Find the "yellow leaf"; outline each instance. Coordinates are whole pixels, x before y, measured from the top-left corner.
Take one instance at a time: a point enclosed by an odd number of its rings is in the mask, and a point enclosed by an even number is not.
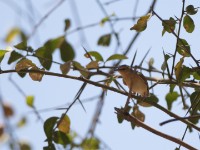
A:
[[[176,79],[179,80],[180,78],[180,77],[182,70],[182,66],[184,61],[184,57],[182,57],[178,63],[177,63],[175,67],[175,71]]]
[[[96,70],[99,66],[98,65],[98,61],[91,61],[90,63],[86,65],[86,68],[89,69],[95,68]]]
[[[12,28],[9,32],[5,39],[5,42],[9,43],[12,42],[15,37],[19,34],[20,34],[20,29],[18,28]]]
[[[59,121],[59,123],[58,127],[59,131],[66,133],[66,134],[69,133],[70,129],[70,118],[66,115],[62,118],[63,119]]]
[[[134,106],[133,108],[133,112],[130,114],[132,115],[142,122],[144,122],[145,118],[145,114],[140,111],[138,106]],[[137,124],[137,126],[138,126],[138,125]]]
[[[28,106],[33,107],[34,100],[34,96],[27,96],[26,98],[26,102]]]
[[[34,63],[33,64],[31,60],[24,58],[20,60],[16,65],[15,69],[17,72],[21,70],[30,68],[31,67],[36,67],[36,66]]]
[[[71,61],[68,61],[64,63],[65,64],[60,65],[60,69],[63,75],[64,74],[65,75],[70,71],[72,63]]]
[[[30,71],[29,76],[30,76],[32,80],[37,81],[41,81],[44,74],[43,73],[31,72]],[[37,66],[33,67],[29,70],[37,70],[35,71],[39,70],[41,70],[37,67],[35,67]],[[44,70],[45,69],[41,69],[43,72]]]

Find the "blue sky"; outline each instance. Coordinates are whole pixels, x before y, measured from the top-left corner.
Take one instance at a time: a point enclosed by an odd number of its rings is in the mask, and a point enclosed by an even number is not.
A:
[[[161,149],[166,150],[171,149],[175,149],[178,145],[159,137],[140,128],[132,130],[129,123],[118,124],[116,116],[114,112],[114,107],[120,107],[124,105],[126,97],[110,91],[108,91],[102,113],[100,117],[100,123],[95,131],[96,135],[102,139],[112,150],[131,149]],[[43,78],[42,82],[34,82],[28,77],[22,79],[13,73],[12,77],[27,95],[35,95],[35,108],[42,109],[64,104],[71,102],[82,83],[78,81],[47,76]],[[8,46],[3,40],[10,29],[14,27],[22,27],[27,33],[31,33],[33,27],[58,1],[46,0],[41,1],[37,0],[31,1],[33,5],[33,9],[37,10],[34,14],[27,6],[25,0],[21,0],[17,2],[13,0],[2,0],[0,3],[1,12],[0,17],[2,21],[0,32],[0,48],[4,49]],[[16,131],[17,137],[30,141],[32,146],[35,150],[40,149],[44,146],[45,136],[43,132],[43,125],[36,117],[33,113],[27,113],[32,110],[26,104],[24,98],[8,80],[8,74],[4,74],[0,76],[0,87],[4,100],[10,103],[15,109],[16,113],[14,119],[10,121],[13,123],[22,116],[28,117],[28,122],[27,126]],[[136,48],[138,52],[135,65],[139,64],[146,51],[151,47],[151,50],[145,62],[143,67],[147,67],[147,62],[152,56],[155,60],[155,67],[160,69],[163,59],[163,49],[167,52],[174,53],[176,39],[173,35],[166,33],[162,38],[162,23],[154,15],[148,23],[147,29],[143,32],[134,45],[131,52],[128,55],[129,59],[123,61],[123,64],[130,64]],[[68,18],[72,21],[71,31],[79,26],[74,16],[72,6],[72,2],[68,0],[52,13],[37,30],[36,34],[30,39],[29,44],[35,49],[43,45],[48,39],[57,37],[63,34],[64,24],[64,20]],[[82,48],[83,46],[90,50],[94,50],[99,52],[106,58],[113,54],[116,42],[113,37],[110,47],[105,47],[97,46],[97,41],[99,36],[110,32],[110,27],[106,23],[103,27],[99,25],[85,30],[83,32],[88,42],[82,41],[78,32],[71,34],[66,37],[69,42],[73,45],[76,52],[76,56],[75,60],[79,61],[82,65],[86,65],[90,61],[83,56],[85,52]],[[160,127],[159,123],[171,117],[152,107],[150,108],[140,108],[145,113],[146,117],[145,123],[165,133],[181,138],[186,126],[180,122],[176,122]],[[84,104],[87,111],[85,114],[80,105],[73,106],[68,115],[71,119],[71,128],[84,137],[87,131],[96,108],[97,100]],[[104,15],[94,0],[90,0],[86,1],[76,0],[77,6],[82,26],[98,22],[104,17]],[[178,0],[163,1],[159,0],[156,5],[155,10],[163,19],[168,19],[175,16],[179,17],[181,13],[182,1]],[[124,0],[105,7],[108,14],[115,13],[117,17],[125,17],[133,15],[133,7],[136,1],[128,0]],[[200,20],[198,11],[197,16],[192,16],[196,26],[194,33],[190,34],[182,30],[181,37],[185,38],[191,46],[191,52],[197,57],[199,49],[198,43],[200,32]],[[131,39],[135,32],[128,29],[135,23],[131,21],[121,21],[115,25],[115,30],[122,32],[120,37],[122,46],[117,53],[122,53]],[[166,107],[165,96],[169,89],[168,85],[159,85],[154,89],[156,96],[160,99],[159,104]],[[101,93],[102,89],[89,85],[85,90],[82,96],[82,99],[97,95]],[[188,143],[200,149],[198,134],[195,130],[192,134],[187,134],[185,140]],[[140,0],[137,10],[136,16],[144,15],[145,11],[150,8],[151,1]],[[173,104],[172,111],[182,116],[186,113],[182,111],[181,98]],[[44,120],[51,116],[60,116],[63,111],[50,111],[45,113],[41,113]],[[196,7],[200,7],[200,1],[195,0],[191,2],[186,1],[186,6],[192,4]],[[4,70],[13,68],[13,65],[10,66],[6,65],[6,58],[2,63],[2,69]],[[59,66],[55,64],[50,71],[60,72]],[[59,53],[55,51],[54,60],[60,61]],[[194,64],[189,58],[185,60],[185,65]],[[80,76],[78,72],[70,71],[70,75]],[[27,16],[27,13],[35,19],[32,23]],[[15,6],[8,5],[9,1],[11,3],[16,2]],[[15,40],[11,45],[17,44],[20,40]],[[0,143],[0,147],[7,149],[5,145]],[[20,11],[17,11],[13,8],[20,8]],[[159,75],[155,74],[154,77],[162,77]],[[102,3],[107,2],[107,0],[102,1]],[[37,63],[37,59],[32,60]],[[177,63],[180,57],[177,57]],[[188,89],[192,92],[194,89]],[[145,71],[143,74],[148,75]],[[110,66],[112,63],[108,63]]]

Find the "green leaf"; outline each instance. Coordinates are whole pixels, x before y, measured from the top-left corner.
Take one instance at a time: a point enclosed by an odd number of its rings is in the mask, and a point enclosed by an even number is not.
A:
[[[192,93],[190,97],[190,99],[192,110],[192,111],[196,112],[194,111],[200,110],[200,102],[199,104],[200,96],[200,92],[198,91],[196,91]]]
[[[52,138],[54,126],[56,125],[57,121],[59,118],[57,117],[51,117],[49,118],[45,121],[43,126],[45,134],[48,140],[51,140]]]
[[[12,51],[8,61],[8,64],[10,64],[23,57],[24,56],[19,53],[15,51]]]
[[[18,72],[22,70],[28,69],[33,67],[37,67],[36,66],[31,60],[24,58],[23,58],[19,61],[18,61],[15,67],[15,70]]]
[[[82,66],[79,62],[75,61],[73,61],[72,66],[73,64],[74,69],[79,70],[79,71],[83,77],[87,78],[89,75],[89,73],[87,69]]]
[[[172,93],[173,92],[176,85],[177,84],[170,84],[170,93]]]
[[[64,146],[65,146],[71,143],[70,140],[70,138],[68,137],[69,136],[64,133],[60,131],[55,131],[53,134],[53,141],[58,144],[60,144]]]
[[[192,33],[194,31],[195,25],[193,20],[190,16],[186,15],[185,16],[183,21],[183,25],[185,29],[188,33]]]
[[[177,44],[178,46],[177,50],[179,54],[185,57],[190,57],[190,46],[185,39],[179,39]]]
[[[194,6],[192,5],[188,5],[186,8],[186,10],[187,14],[192,15],[196,14],[198,10],[199,9],[194,8]]]
[[[5,39],[5,42],[10,43],[11,43],[16,36],[19,35],[20,31],[20,29],[18,28],[12,28],[7,35]]]
[[[51,53],[51,54],[56,50],[54,49],[60,48],[61,44],[63,43],[65,39],[64,36],[62,36],[52,39],[48,40],[44,45],[45,48],[47,53]]]
[[[193,76],[196,80],[200,80],[200,71],[195,71],[197,72],[193,72]]]
[[[104,34],[106,35],[102,35],[99,39],[97,44],[103,46],[109,46],[111,41],[111,34]]]
[[[3,60],[4,56],[8,51],[6,50],[0,50],[0,64],[2,60]]]
[[[100,142],[97,138],[93,137],[92,138],[86,139],[84,139],[81,145],[82,145],[83,150],[95,150],[99,149],[99,146]]]
[[[175,18],[170,17],[170,19],[168,20],[163,20],[162,24],[163,28],[164,31],[163,31],[162,35],[164,35],[164,32],[167,31],[168,33],[172,33],[172,31],[174,31],[176,23],[177,22],[173,19]]]
[[[183,68],[182,68],[180,81],[184,82],[187,78],[190,78],[190,76],[192,73],[191,68],[187,67],[183,65]]]
[[[35,55],[39,60],[41,64],[45,69],[49,70],[51,68],[52,62],[52,53],[45,48],[45,47],[41,47],[39,48],[35,51]]]
[[[183,67],[184,58],[181,58],[179,62],[177,63],[175,67],[175,72],[176,78],[179,82],[181,78],[182,69]]]
[[[177,99],[179,96],[180,95],[176,92],[169,92],[166,96],[165,98],[167,103],[168,110],[171,110],[172,106],[172,103],[177,100]]]
[[[69,119],[68,115],[65,115],[60,121],[59,119],[58,126],[59,131],[64,132],[62,133],[68,134],[70,130],[70,123],[71,125],[70,121],[70,117]]]
[[[43,150],[56,150],[55,145],[52,143],[48,143],[48,146],[43,147]]]
[[[22,78],[24,78],[26,75],[26,73],[22,73],[18,72],[16,73]],[[25,70],[26,70],[26,69],[25,68]]]
[[[73,47],[66,41],[65,41],[61,44],[60,49],[60,51],[61,59],[65,62],[69,61],[74,59],[75,55],[75,53]]]
[[[27,96],[26,99],[26,104],[31,107],[34,107],[34,103],[33,105],[34,101],[34,96]]]
[[[21,42],[14,46],[16,48],[20,50],[24,50],[27,51],[27,41],[22,41],[24,42]]]
[[[146,107],[151,107],[152,105],[146,102],[145,101],[147,101],[151,102],[158,103],[159,100],[156,95],[155,95],[151,93],[150,96],[145,98],[144,101],[142,101],[140,100],[138,100],[138,104],[141,106]]]
[[[109,22],[110,17],[111,16],[108,16],[104,18],[100,21],[100,25],[103,26],[108,20]]]
[[[137,32],[141,32],[145,30],[147,26],[147,21],[150,19],[151,15],[149,12],[146,16],[145,16],[139,17],[141,18],[137,21],[137,25],[136,23],[132,28],[131,26],[130,30],[136,30]]]
[[[83,55],[87,58],[89,58],[88,53],[91,57],[92,55],[96,60],[97,61],[104,61],[102,56],[101,55],[101,54],[96,51],[90,51],[87,53]]]
[[[65,26],[64,31],[67,31],[71,25],[71,23],[69,19],[66,19],[65,22]]]
[[[112,60],[118,60],[127,59],[128,57],[124,55],[120,54],[113,54],[115,55],[111,55],[106,61],[106,62]]]
[[[117,114],[117,119],[119,124],[120,123],[121,124],[124,120],[124,119],[121,115]]]
[[[63,75],[64,74],[65,75],[70,71],[72,63],[71,61],[68,61],[64,63],[65,64],[60,65],[60,69]]]

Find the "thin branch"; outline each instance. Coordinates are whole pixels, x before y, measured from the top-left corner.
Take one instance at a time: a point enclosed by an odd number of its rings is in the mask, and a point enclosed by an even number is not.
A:
[[[60,0],[55,6],[46,13],[34,27],[31,33],[28,38],[29,39],[33,36],[40,25],[54,12],[65,0]]]
[[[163,138],[178,144],[183,146],[188,149],[193,150],[197,150],[197,149],[186,143],[177,138],[173,137],[169,135],[154,129],[154,128],[151,127],[145,124],[133,116],[126,112],[125,112],[122,110],[118,108],[115,108],[117,114],[120,115],[126,120],[141,127],[146,130],[153,133],[154,134],[159,136]]]
[[[199,118],[200,118],[200,115],[193,115],[191,116],[183,117],[171,119],[161,122],[160,125],[161,126],[166,124],[169,123],[176,121],[188,119]]]
[[[50,72],[39,70],[23,70],[19,72],[23,73],[27,73],[32,72],[39,73],[47,75],[59,77],[72,79],[77,80],[91,84],[95,86],[100,87],[104,89],[106,89],[120,94],[128,96],[128,93],[126,92],[121,91],[115,88],[107,86],[103,84],[98,83],[94,81],[92,81],[82,77],[76,77],[68,75],[65,75],[57,73]],[[167,109],[156,103],[151,101],[147,101],[145,100],[143,101],[155,107],[169,115],[175,118],[179,118],[179,116],[167,110]],[[192,127],[197,130],[200,131],[200,128],[196,126],[192,123],[190,121],[184,120],[180,120],[184,123],[191,126]],[[5,71],[1,71],[0,74],[7,73],[16,73],[16,70],[7,70]],[[140,97],[133,95],[130,96],[133,98],[137,99]]]
[[[185,0],[182,0],[183,5],[182,3],[182,9],[181,16],[179,20],[179,26],[177,36],[176,47],[173,57],[172,67],[171,76],[173,75],[174,68],[176,56],[178,48],[178,43],[180,38],[180,34],[182,23],[184,13],[185,5]]]

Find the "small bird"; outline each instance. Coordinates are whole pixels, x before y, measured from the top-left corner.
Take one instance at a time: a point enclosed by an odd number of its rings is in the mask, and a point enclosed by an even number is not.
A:
[[[146,79],[143,74],[131,69],[129,66],[125,65],[122,65],[120,66],[116,69],[114,70],[118,71],[121,75],[123,79],[124,84],[128,86],[132,91],[132,92],[136,94],[137,93],[141,95],[141,97],[145,97],[149,96],[149,90],[148,83]]]

